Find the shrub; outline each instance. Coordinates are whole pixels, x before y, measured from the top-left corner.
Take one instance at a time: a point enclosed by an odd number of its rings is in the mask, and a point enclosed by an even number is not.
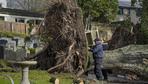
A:
[[[30,54],[35,54],[36,53],[36,49],[34,48],[30,48],[28,49],[30,52]]]
[[[16,36],[24,38],[28,35],[24,34],[13,32],[4,32],[0,31],[0,37],[7,37],[11,38]]]

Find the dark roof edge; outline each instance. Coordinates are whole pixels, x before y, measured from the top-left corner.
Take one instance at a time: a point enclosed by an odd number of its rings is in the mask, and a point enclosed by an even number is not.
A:
[[[14,15],[21,16],[34,17],[43,18],[44,16],[44,14],[36,13],[37,12],[32,12],[25,10],[16,9],[4,8],[0,8],[0,13],[3,14]]]
[[[133,9],[142,9],[142,7],[137,7],[129,6],[131,7],[125,6],[119,6],[119,8],[126,8],[130,9],[128,8]]]

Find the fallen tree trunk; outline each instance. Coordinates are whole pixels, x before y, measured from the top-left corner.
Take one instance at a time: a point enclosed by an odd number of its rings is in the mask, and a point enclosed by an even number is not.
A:
[[[104,69],[110,69],[114,71],[112,72],[123,74],[123,75],[132,73],[142,77],[148,78],[148,66],[147,62],[148,58],[148,45],[131,45],[121,48],[113,50],[105,51],[105,54],[103,66]],[[86,70],[85,72],[91,71],[95,68],[94,67],[92,64],[91,67]]]
[[[127,84],[148,84],[148,82],[146,81],[142,81],[136,80],[138,81],[132,80],[127,80],[115,79],[111,79],[113,80],[109,80],[108,82],[113,84],[114,82],[115,84],[118,83],[124,84],[122,83]]]

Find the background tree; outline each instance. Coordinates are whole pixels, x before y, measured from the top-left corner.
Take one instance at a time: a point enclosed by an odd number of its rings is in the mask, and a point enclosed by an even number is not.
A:
[[[148,23],[147,25],[148,21],[148,7],[147,3],[148,5],[148,0],[139,0],[138,4],[139,3],[141,5],[142,9],[141,21],[140,25],[142,25],[138,27],[140,27],[139,30],[140,33],[138,37],[139,37],[139,39],[138,43],[143,44],[147,44],[148,42]],[[136,2],[137,4],[137,0],[132,0],[132,4],[133,6]]]
[[[15,0],[13,1],[11,0],[11,3],[9,4],[16,4],[14,5],[15,7],[13,8],[20,9],[36,12],[44,12],[48,7],[48,2],[50,1],[46,0]]]
[[[141,23],[141,27],[140,31],[142,35],[143,39],[142,41],[144,44],[148,43],[148,7],[147,3],[148,5],[148,0],[143,0],[142,3],[143,1],[142,8],[142,12]]]
[[[131,6],[135,6],[133,5],[138,1],[136,0],[131,0]]]
[[[109,22],[113,20],[114,20],[115,16],[116,17],[118,9],[118,0],[77,0],[78,4],[82,9],[83,12],[84,20],[90,16],[94,18],[94,21],[95,20],[101,22]],[[98,18],[95,19],[95,17],[96,17]]]

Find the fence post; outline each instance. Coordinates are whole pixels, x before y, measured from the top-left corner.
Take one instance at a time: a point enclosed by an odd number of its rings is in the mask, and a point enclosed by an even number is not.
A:
[[[12,22],[10,23],[11,27],[10,25],[11,29],[11,32],[13,32],[13,23]]]
[[[28,24],[25,24],[25,33],[27,36],[28,32]]]

